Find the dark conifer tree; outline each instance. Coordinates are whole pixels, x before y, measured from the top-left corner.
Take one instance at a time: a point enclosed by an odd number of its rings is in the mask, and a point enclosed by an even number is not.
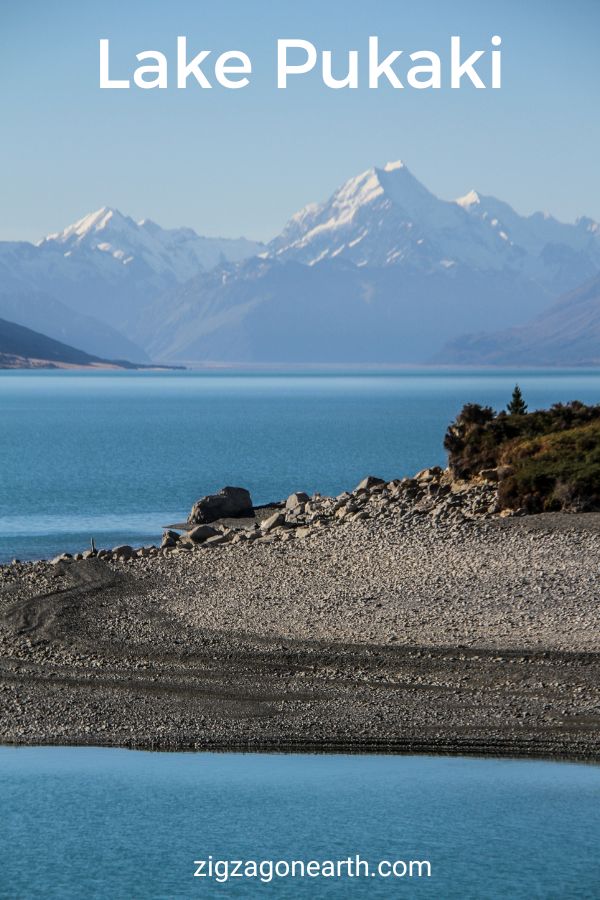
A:
[[[511,400],[507,407],[507,410],[510,415],[524,415],[527,411],[527,405],[524,401],[521,390],[518,384],[516,384],[512,394]]]

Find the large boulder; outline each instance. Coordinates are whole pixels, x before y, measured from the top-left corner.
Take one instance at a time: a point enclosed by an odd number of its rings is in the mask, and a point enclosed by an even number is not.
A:
[[[224,518],[252,517],[254,514],[250,492],[246,488],[226,486],[216,494],[208,495],[202,498],[195,503],[188,519],[188,524],[192,525],[209,523]]]

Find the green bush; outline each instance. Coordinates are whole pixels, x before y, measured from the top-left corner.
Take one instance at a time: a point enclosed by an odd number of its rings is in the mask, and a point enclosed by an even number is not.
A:
[[[510,466],[514,471],[500,482],[500,506],[511,508],[521,506],[532,512],[566,509],[591,510],[600,508],[600,422],[593,422],[586,425],[532,439],[518,439],[504,446],[500,460],[501,464]]]
[[[523,507],[532,512],[557,509],[600,509],[600,405],[590,406],[575,401],[567,404],[556,404],[547,410],[519,413],[495,412],[489,408],[468,403],[449,428],[444,443],[449,455],[449,466],[455,476],[467,479],[475,477],[484,470],[500,467],[500,505],[504,508]]]

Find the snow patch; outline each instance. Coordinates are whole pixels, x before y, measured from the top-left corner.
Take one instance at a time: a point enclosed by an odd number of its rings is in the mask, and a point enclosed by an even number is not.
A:
[[[469,209],[473,206],[480,205],[481,199],[478,193],[474,190],[470,190],[466,195],[455,200],[454,202],[458,205],[465,209]]]

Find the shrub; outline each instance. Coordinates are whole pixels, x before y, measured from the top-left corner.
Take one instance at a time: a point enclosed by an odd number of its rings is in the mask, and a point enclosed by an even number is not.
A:
[[[499,493],[501,508],[523,507],[532,512],[556,509],[600,509],[600,405],[591,406],[576,401],[566,404],[556,404],[547,410],[503,412],[496,414],[491,408],[468,403],[448,429],[444,442],[449,455],[449,466],[455,476],[468,479],[477,476],[482,470],[503,466],[508,475],[500,481]],[[522,410],[525,404],[514,395],[509,408]]]

